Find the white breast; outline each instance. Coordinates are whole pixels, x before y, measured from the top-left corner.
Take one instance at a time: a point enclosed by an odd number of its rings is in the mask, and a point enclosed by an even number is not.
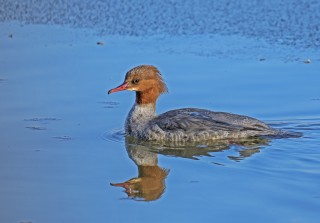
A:
[[[139,105],[136,102],[130,111],[127,117],[125,125],[126,134],[136,137],[141,138],[138,136],[142,134],[145,129],[150,120],[151,120],[156,116],[155,111],[154,105],[153,104],[149,104]]]

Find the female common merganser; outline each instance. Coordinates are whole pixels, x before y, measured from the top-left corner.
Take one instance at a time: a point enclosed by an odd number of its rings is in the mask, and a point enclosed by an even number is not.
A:
[[[153,141],[184,142],[197,142],[209,140],[228,139],[232,139],[257,136],[274,137],[278,138],[285,137],[299,137],[299,134],[275,129],[269,126],[263,122],[253,118],[246,116],[222,112],[215,112],[203,109],[193,108],[186,108],[168,111],[158,116],[155,114],[156,102],[160,94],[168,92],[167,87],[159,71],[155,66],[147,65],[142,65],[133,68],[127,72],[123,84],[115,88],[108,91],[108,94],[124,90],[136,91],[136,96],[135,103],[128,115],[125,124],[125,131],[127,136],[131,136],[140,140]]]

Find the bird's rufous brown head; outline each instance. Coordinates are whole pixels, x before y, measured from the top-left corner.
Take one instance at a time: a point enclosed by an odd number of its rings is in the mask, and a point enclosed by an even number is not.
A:
[[[168,92],[167,87],[163,80],[162,76],[158,69],[154,66],[150,65],[140,65],[129,70],[126,74],[124,82],[119,86],[108,91],[108,95],[109,94],[116,92],[125,90],[136,91],[136,102],[139,104],[144,104],[155,103],[158,97],[163,93]]]

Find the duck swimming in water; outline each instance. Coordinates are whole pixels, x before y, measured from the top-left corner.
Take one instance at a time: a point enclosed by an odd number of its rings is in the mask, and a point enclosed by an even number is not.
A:
[[[129,70],[126,74],[124,82],[119,86],[108,91],[108,94],[124,90],[135,91],[136,95],[135,103],[129,113],[125,123],[125,132],[127,136],[131,136],[140,140],[162,142],[160,141],[177,142],[199,142],[209,140],[236,139],[250,137],[270,137],[274,138],[295,137],[299,137],[301,134],[284,131],[272,128],[263,122],[251,117],[223,112],[216,112],[204,109],[194,108],[184,108],[169,111],[157,116],[155,112],[156,106],[156,102],[159,96],[168,91],[160,72],[155,66],[147,65],[140,65]]]

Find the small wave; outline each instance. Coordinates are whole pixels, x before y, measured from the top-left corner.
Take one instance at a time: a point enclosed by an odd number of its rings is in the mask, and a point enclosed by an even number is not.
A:
[[[62,119],[50,117],[46,117],[44,118],[25,118],[24,121],[38,122],[49,121],[57,121]]]
[[[125,140],[125,133],[124,129],[115,129],[108,131],[102,134],[102,138],[105,140],[113,142],[123,143]]]
[[[320,130],[320,119],[318,118],[312,118],[308,119],[294,119],[277,121],[277,120],[272,121],[268,122],[272,127],[279,128],[286,130],[295,131],[316,130]]]
[[[39,126],[26,126],[27,129],[34,130],[46,130],[46,128]]]
[[[320,135],[320,119],[318,118],[311,118],[307,119],[295,119],[276,121],[270,121],[268,124],[273,127],[277,129],[279,129],[293,133],[302,134],[303,139],[304,138],[315,139]]]
[[[52,138],[63,141],[69,141],[75,139],[70,136],[64,135],[62,136],[56,136],[52,137]]]
[[[107,101],[101,101],[97,103],[103,104],[103,107],[106,108],[115,108],[119,106],[119,102]]]

